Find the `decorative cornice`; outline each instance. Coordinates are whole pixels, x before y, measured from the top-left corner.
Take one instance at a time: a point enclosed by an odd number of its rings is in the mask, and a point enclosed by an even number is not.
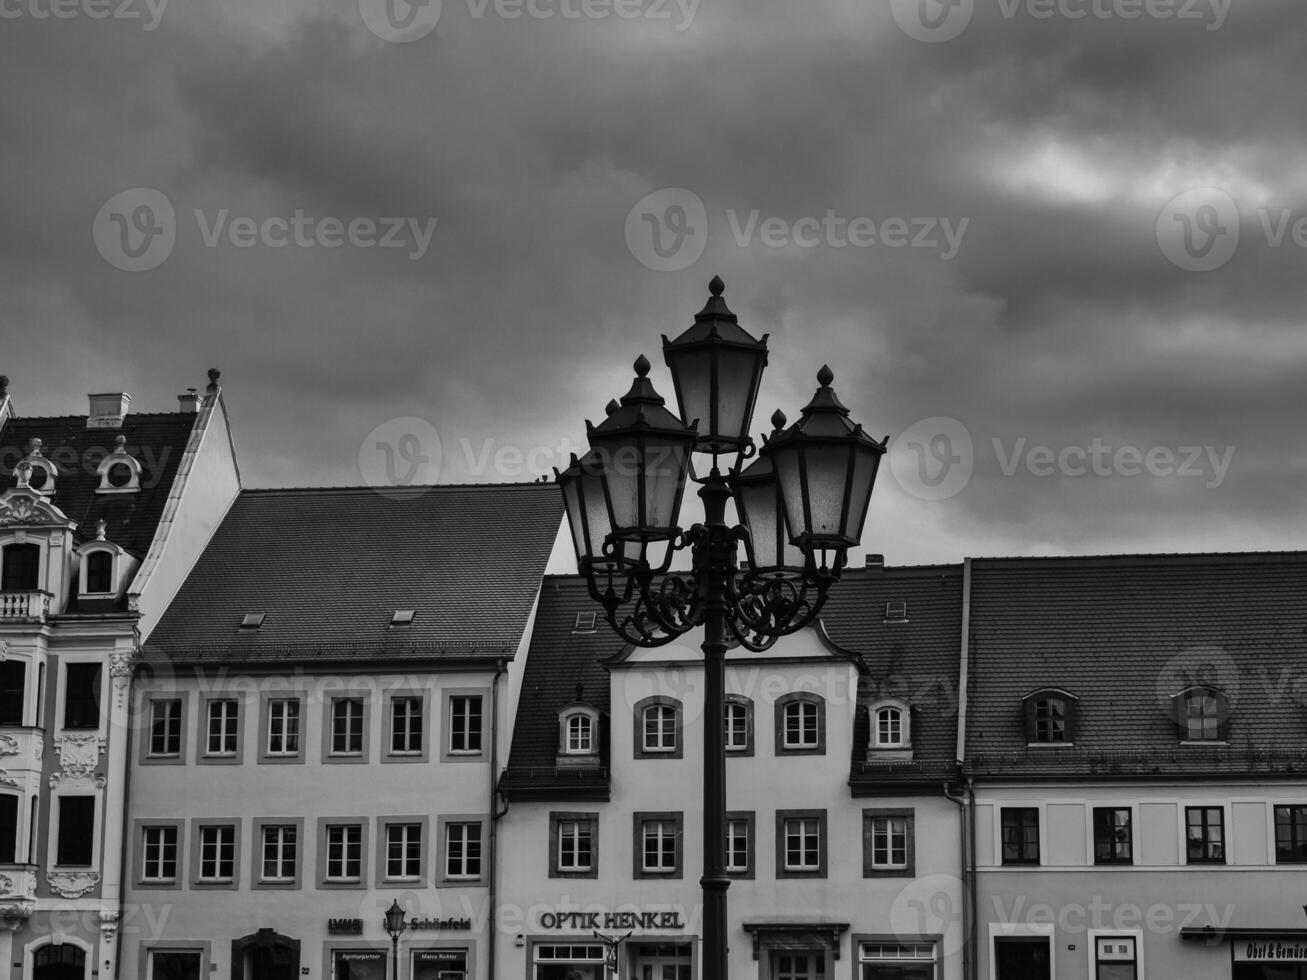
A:
[[[0,527],[20,525],[33,526],[59,526],[71,528],[76,526],[65,514],[36,491],[26,487],[15,487],[0,495]]]

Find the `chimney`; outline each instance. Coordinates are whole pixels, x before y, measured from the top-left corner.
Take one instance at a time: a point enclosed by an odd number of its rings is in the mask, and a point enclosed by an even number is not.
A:
[[[884,554],[867,554],[865,558],[865,568],[870,569],[883,569],[885,564]]]
[[[89,394],[89,411],[86,428],[120,428],[129,409],[131,397],[128,393],[118,392],[114,393]]]
[[[178,396],[180,408],[178,409],[183,413],[195,413],[197,412],[200,399],[195,388],[188,388],[187,392]]]

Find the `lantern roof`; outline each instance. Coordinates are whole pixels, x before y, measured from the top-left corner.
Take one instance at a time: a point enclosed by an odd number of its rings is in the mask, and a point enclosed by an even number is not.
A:
[[[665,408],[665,400],[657,393],[648,377],[651,364],[644,355],[640,355],[633,364],[636,374],[629,392],[621,398],[616,410],[609,404],[607,418],[596,427],[587,422],[587,428],[591,434],[606,435],[615,431],[642,429],[682,432],[694,431],[697,420],[686,426],[679,417]]]
[[[816,376],[820,386],[810,401],[803,409],[799,420],[783,432],[773,433],[770,443],[786,441],[798,435],[821,438],[846,438],[851,436],[884,452],[887,446],[888,438],[879,442],[865,432],[860,424],[853,423],[849,418],[850,411],[840,400],[831,386],[834,376],[829,366],[823,365]]]
[[[737,314],[729,309],[723,297],[724,281],[718,276],[714,276],[709,285],[710,297],[704,308],[696,315],[694,323],[672,342],[663,334],[664,347],[683,347],[712,340],[752,347],[765,347],[768,335],[764,335],[760,341],[739,325]]]

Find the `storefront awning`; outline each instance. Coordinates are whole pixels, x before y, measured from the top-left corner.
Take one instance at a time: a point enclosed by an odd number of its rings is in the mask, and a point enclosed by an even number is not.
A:
[[[769,921],[765,922],[746,922],[741,925],[750,934],[753,942],[753,959],[758,960],[763,947],[773,950],[792,951],[808,951],[820,949],[831,949],[834,959],[839,959],[840,936],[850,927],[848,923],[800,921],[788,922]]]

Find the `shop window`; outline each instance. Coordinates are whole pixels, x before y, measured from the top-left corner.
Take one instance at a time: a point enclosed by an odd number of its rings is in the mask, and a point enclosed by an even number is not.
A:
[[[65,669],[64,729],[97,729],[100,724],[101,665],[97,663],[69,663]]]
[[[819,695],[807,693],[792,693],[778,699],[775,706],[776,716],[776,754],[823,754],[825,747],[825,702]]]
[[[537,944],[533,951],[534,971],[533,980],[605,980],[605,947],[599,943],[585,943],[557,944]]]
[[[333,980],[389,980],[387,970],[387,953],[383,950],[336,950],[332,952]]]
[[[0,725],[17,726],[23,724],[23,713],[25,697],[26,665],[23,660],[10,659],[0,662]]]
[[[95,837],[95,819],[96,797],[87,795],[63,795],[57,797],[58,827],[56,853],[56,865],[63,867],[90,867],[93,862],[93,845]]]
[[[41,553],[40,545],[33,543],[14,543],[0,549],[0,592],[21,592],[38,590]]]
[[[411,974],[412,980],[466,980],[469,974],[468,954],[465,949],[428,949],[412,951]]]
[[[201,980],[203,956],[201,950],[151,950],[149,956],[149,966],[150,972],[147,980]]]
[[[1186,807],[1186,859],[1188,864],[1225,864],[1223,808],[1219,807]]]
[[[1132,811],[1127,807],[1095,807],[1093,811],[1094,841],[1094,864],[1133,864]]]
[[[1274,809],[1276,864],[1300,864],[1307,863],[1307,806],[1301,805],[1277,806]]]
[[[1002,864],[1007,865],[1040,864],[1040,833],[1038,808],[1030,807],[1012,808],[1001,808],[1001,836]]]
[[[1131,936],[1098,937],[1095,942],[1095,980],[1136,980],[1137,970],[1136,939]]]
[[[822,952],[788,952],[773,951],[771,956],[773,980],[823,980],[827,977],[826,966],[826,954]]]
[[[937,974],[938,953],[934,943],[924,943],[863,942],[858,945],[859,961],[858,980],[934,980]]]

